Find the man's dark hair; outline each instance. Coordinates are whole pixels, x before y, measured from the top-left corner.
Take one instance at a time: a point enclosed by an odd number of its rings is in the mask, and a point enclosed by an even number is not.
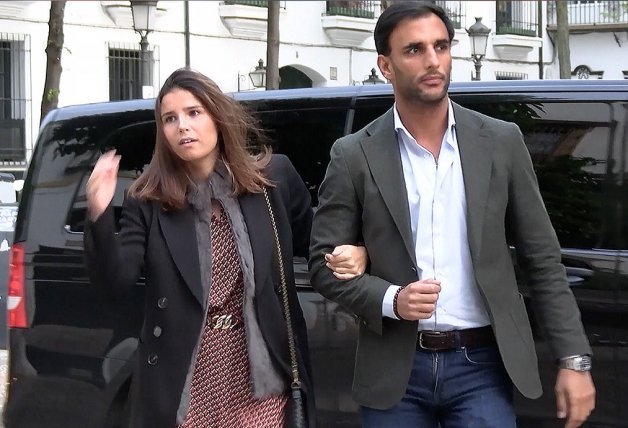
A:
[[[418,2],[414,1],[400,1],[392,4],[381,14],[377,22],[374,32],[374,37],[377,53],[383,55],[388,55],[390,51],[389,39],[392,32],[403,20],[424,17],[433,14],[440,18],[446,26],[450,43],[454,37],[454,27],[452,22],[441,7],[431,3]]]

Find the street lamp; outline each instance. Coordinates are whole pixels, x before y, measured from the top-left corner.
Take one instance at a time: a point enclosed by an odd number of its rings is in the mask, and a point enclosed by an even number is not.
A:
[[[152,87],[150,67],[150,62],[148,49],[149,45],[147,38],[148,34],[154,30],[155,26],[155,18],[157,5],[157,1],[133,0],[129,3],[131,3],[134,30],[139,33],[141,37],[140,44],[141,51],[140,55],[141,69],[141,76],[142,92],[143,98],[152,97]]]
[[[482,18],[480,17],[476,17],[476,22],[466,31],[468,32],[471,44],[471,54],[475,68],[475,77],[472,76],[472,80],[480,80],[480,76],[481,62],[486,53],[487,41],[491,30],[481,22]]]
[[[266,87],[266,68],[262,59],[259,59],[258,64],[253,71],[249,72],[249,76],[254,87],[259,88]]]
[[[363,85],[369,85],[384,84],[385,82],[381,79],[379,77],[376,72],[376,68],[372,68],[371,70],[371,74],[364,80],[362,82]]]

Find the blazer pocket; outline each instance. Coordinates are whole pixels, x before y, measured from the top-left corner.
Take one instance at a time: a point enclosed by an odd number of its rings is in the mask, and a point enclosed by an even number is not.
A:
[[[522,295],[518,292],[518,297],[513,306],[509,312],[518,333],[525,345],[534,350],[534,341],[530,322],[528,317],[524,300]]]

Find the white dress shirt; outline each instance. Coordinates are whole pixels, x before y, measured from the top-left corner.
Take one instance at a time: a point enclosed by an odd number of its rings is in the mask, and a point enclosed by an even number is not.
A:
[[[419,329],[441,331],[479,327],[489,325],[490,320],[475,280],[467,235],[466,200],[464,182],[455,129],[455,120],[450,100],[448,112],[448,124],[438,159],[416,141],[402,123],[395,103],[394,110],[394,123],[400,150],[402,164],[410,211],[411,227],[419,276],[420,279],[436,279],[441,281],[441,289],[434,314],[428,319],[419,321]],[[383,315],[395,319],[392,304],[398,285],[391,285],[385,295],[382,307]]]

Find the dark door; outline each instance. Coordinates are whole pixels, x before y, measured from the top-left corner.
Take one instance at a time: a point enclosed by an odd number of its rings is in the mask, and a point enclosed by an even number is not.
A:
[[[566,268],[569,283],[578,303],[586,333],[594,352],[595,369],[593,373],[597,391],[597,404],[587,426],[594,427],[623,426],[627,418],[620,416],[621,372],[625,372],[626,360],[622,365],[619,359],[621,337],[626,338],[628,327],[622,323],[619,308],[618,293],[622,279],[618,269],[621,251],[625,246],[620,237],[620,224],[621,215],[617,184],[621,177],[620,159],[623,148],[617,129],[618,120],[622,120],[625,103],[540,101],[535,103],[501,99],[499,103],[466,102],[467,106],[495,117],[515,122],[519,125],[532,158],[543,198],[562,248],[562,261]],[[544,392],[541,400],[528,400],[518,397],[517,406],[520,427],[558,427],[563,425],[555,417],[556,411],[553,393],[556,373],[555,361],[542,330],[536,327],[535,316],[531,313]],[[524,278],[520,276],[520,287],[529,304],[530,293]]]

